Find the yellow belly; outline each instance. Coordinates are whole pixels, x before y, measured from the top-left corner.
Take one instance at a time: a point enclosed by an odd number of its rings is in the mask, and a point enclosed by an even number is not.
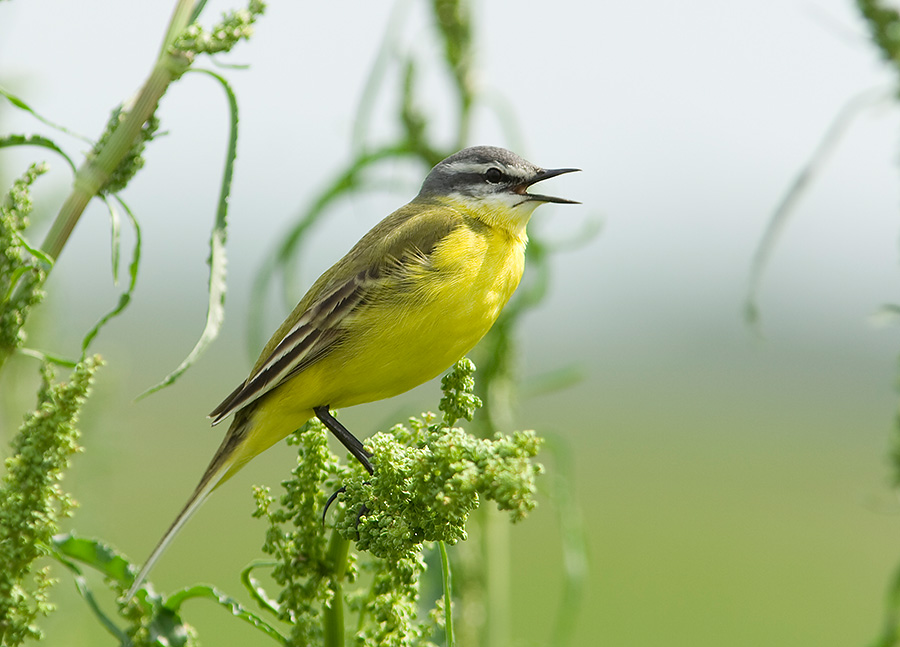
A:
[[[396,286],[388,284],[382,292],[357,311],[347,325],[351,332],[340,346],[265,397],[258,412],[262,417],[279,419],[280,426],[295,424],[283,419],[304,416],[314,407],[326,405],[337,408],[369,402],[398,395],[440,374],[470,350],[492,326],[519,283],[524,265],[524,242],[494,229],[461,227],[441,242],[433,252],[430,266],[419,268]]]

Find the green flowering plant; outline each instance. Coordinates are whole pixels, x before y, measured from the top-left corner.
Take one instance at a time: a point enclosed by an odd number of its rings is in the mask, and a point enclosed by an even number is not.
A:
[[[60,482],[72,456],[80,450],[76,423],[81,409],[90,391],[94,373],[101,363],[99,357],[90,357],[76,365],[68,382],[54,383],[54,373],[47,363],[43,367],[37,407],[26,418],[12,444],[13,454],[5,460],[6,472],[0,487],[0,572],[0,644],[9,646],[21,644],[26,638],[40,638],[42,633],[34,622],[54,609],[47,599],[52,580],[48,567],[37,568],[34,563],[39,558],[52,552],[51,541],[60,519],[69,515],[75,504],[69,495],[63,491]]]
[[[475,366],[464,358],[443,379],[442,419],[429,412],[374,436],[366,442],[375,471],[371,476],[358,465],[344,467],[328,452],[326,430],[314,419],[289,439],[299,450],[293,477],[282,484],[285,493],[277,501],[266,488],[256,488],[257,514],[269,522],[264,552],[274,557],[271,576],[283,589],[275,603],[258,587],[254,595],[264,608],[292,625],[291,644],[344,645],[344,605],[358,615],[354,645],[424,645],[439,626],[449,633],[450,602],[448,593],[434,608],[426,620],[419,621],[420,589],[426,554],[436,542],[452,545],[466,538],[466,523],[471,512],[484,500],[492,500],[518,522],[535,506],[536,478],[543,468],[532,461],[542,441],[532,432],[517,432],[511,436],[498,434],[492,439],[477,438],[454,425],[460,417],[470,419],[481,402],[473,392]],[[334,488],[341,487],[329,538],[322,516]]]

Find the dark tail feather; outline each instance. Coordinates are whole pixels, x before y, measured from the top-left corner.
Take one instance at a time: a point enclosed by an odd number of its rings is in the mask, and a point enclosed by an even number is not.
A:
[[[235,418],[226,436],[207,468],[195,490],[171,525],[162,537],[138,574],[124,598],[129,601],[139,588],[154,565],[178,533],[216,487],[233,474],[246,461],[238,462],[236,451],[244,439],[249,428],[249,415],[242,410]]]

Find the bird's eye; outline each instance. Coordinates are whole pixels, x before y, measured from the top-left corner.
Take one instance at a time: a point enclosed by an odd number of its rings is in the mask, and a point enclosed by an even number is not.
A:
[[[499,183],[503,178],[503,173],[497,168],[492,167],[487,170],[484,174],[484,178],[488,183],[495,184]]]

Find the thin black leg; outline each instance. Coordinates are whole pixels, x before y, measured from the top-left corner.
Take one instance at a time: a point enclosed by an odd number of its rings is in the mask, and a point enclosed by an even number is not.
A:
[[[345,493],[346,489],[345,487],[341,487],[332,494],[327,500],[323,510],[322,520],[323,528],[324,526],[327,513],[328,509],[332,503],[336,500],[339,495]]]
[[[373,474],[374,470],[369,459],[371,455],[363,446],[361,442],[335,418],[330,414],[328,405],[314,408],[314,412],[318,418],[363,466],[369,474]]]

